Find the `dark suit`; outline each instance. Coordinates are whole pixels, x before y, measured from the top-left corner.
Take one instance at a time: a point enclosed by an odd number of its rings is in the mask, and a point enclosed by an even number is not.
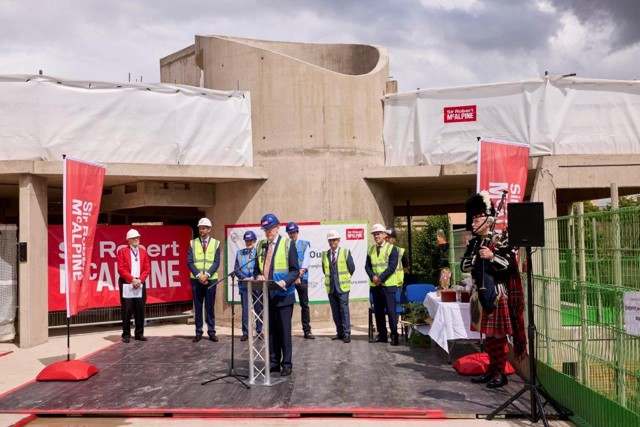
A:
[[[297,249],[291,240],[288,256],[288,275],[283,279],[287,290],[292,292],[286,295],[277,295],[275,290],[269,291],[269,333],[270,355],[270,364],[271,368],[292,368],[292,337],[291,328],[293,309],[295,302],[295,288],[294,283],[299,274]],[[269,276],[264,278],[268,280],[273,280],[273,273],[275,260],[277,251],[280,244],[285,244],[286,239],[278,235],[275,240],[274,253],[269,270]],[[263,274],[257,261],[254,268],[254,278]]]
[[[383,284],[379,286],[375,286],[370,288],[373,298],[374,310],[376,322],[376,326],[379,332],[379,336],[382,341],[387,340],[387,330],[385,322],[385,309],[388,315],[392,338],[398,338],[397,326],[396,299],[397,286],[384,286],[384,282],[393,274],[395,274],[398,262],[398,249],[393,245],[389,256],[387,268],[382,273],[378,275]],[[365,270],[371,280],[375,274],[372,269],[372,263],[369,255],[367,255]]]
[[[343,292],[340,288],[337,263],[333,264],[330,262],[331,258],[331,249],[323,253],[323,257],[326,257],[329,265],[329,272],[325,271],[323,262],[323,273],[329,276],[329,286],[328,297],[332,313],[333,320],[336,327],[337,336],[340,338],[351,335],[350,322],[349,299],[349,291]],[[352,276],[355,270],[355,266],[350,251],[346,261],[349,274]],[[336,261],[343,255],[341,252],[343,248],[338,248],[336,255]]]
[[[145,283],[150,273],[150,262],[147,252],[142,248],[138,247],[139,254],[140,272],[138,279],[142,282],[142,298],[123,298],[122,293],[122,285],[125,283],[131,283],[134,278],[131,273],[131,247],[128,246],[119,250],[117,254],[117,265],[119,277],[119,290],[123,328],[122,338],[128,339],[131,335],[130,330],[130,324],[131,314],[133,310],[135,322],[135,338],[138,339],[144,336],[144,322],[146,298],[146,288]]]

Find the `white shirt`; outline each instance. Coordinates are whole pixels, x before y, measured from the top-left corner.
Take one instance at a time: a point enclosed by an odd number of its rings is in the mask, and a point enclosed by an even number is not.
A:
[[[140,276],[140,249],[139,245],[138,248],[134,248],[130,245],[131,255],[131,273],[132,277],[137,278],[141,277]],[[137,256],[134,254],[137,253]]]

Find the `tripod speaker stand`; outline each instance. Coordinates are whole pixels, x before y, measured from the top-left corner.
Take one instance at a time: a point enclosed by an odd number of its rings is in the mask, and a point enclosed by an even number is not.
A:
[[[232,285],[231,324],[231,347],[230,366],[227,374],[208,380],[202,382],[201,385],[203,385],[227,378],[233,378],[242,384],[245,388],[249,389],[251,387],[241,378],[248,378],[248,376],[235,373],[234,360],[235,360],[234,353],[234,338],[235,302],[235,270],[230,273],[230,274],[219,280],[216,284],[221,282],[228,277],[231,277]]]
[[[560,419],[566,419],[569,414],[542,389],[537,381],[536,358],[535,340],[536,328],[534,321],[533,288],[531,247],[541,247],[545,246],[543,203],[535,203],[513,203],[508,205],[509,235],[509,244],[514,247],[525,247],[526,251],[527,271],[527,301],[528,323],[529,373],[529,378],[520,391],[510,398],[498,408],[486,417],[489,421],[526,392],[530,392],[530,413],[525,414],[534,424],[541,418],[545,427],[549,425],[544,411],[543,398],[555,409]]]

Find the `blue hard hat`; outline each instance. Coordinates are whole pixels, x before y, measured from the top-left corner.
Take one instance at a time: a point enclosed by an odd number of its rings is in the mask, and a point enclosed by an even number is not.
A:
[[[286,226],[286,231],[287,233],[291,233],[299,231],[299,228],[297,223],[293,222],[289,222]]]
[[[277,217],[273,214],[265,214],[262,218],[260,222],[261,222],[261,229],[266,230],[264,229],[269,229],[279,225],[280,223]]]
[[[257,238],[254,232],[249,230],[250,231],[245,232],[243,238],[244,241],[248,241],[257,240]]]

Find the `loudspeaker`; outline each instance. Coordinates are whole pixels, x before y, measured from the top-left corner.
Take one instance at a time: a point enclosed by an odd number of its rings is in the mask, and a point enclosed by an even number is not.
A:
[[[543,202],[531,202],[529,203],[508,203],[508,238],[510,246],[519,247],[545,247],[544,218]]]

